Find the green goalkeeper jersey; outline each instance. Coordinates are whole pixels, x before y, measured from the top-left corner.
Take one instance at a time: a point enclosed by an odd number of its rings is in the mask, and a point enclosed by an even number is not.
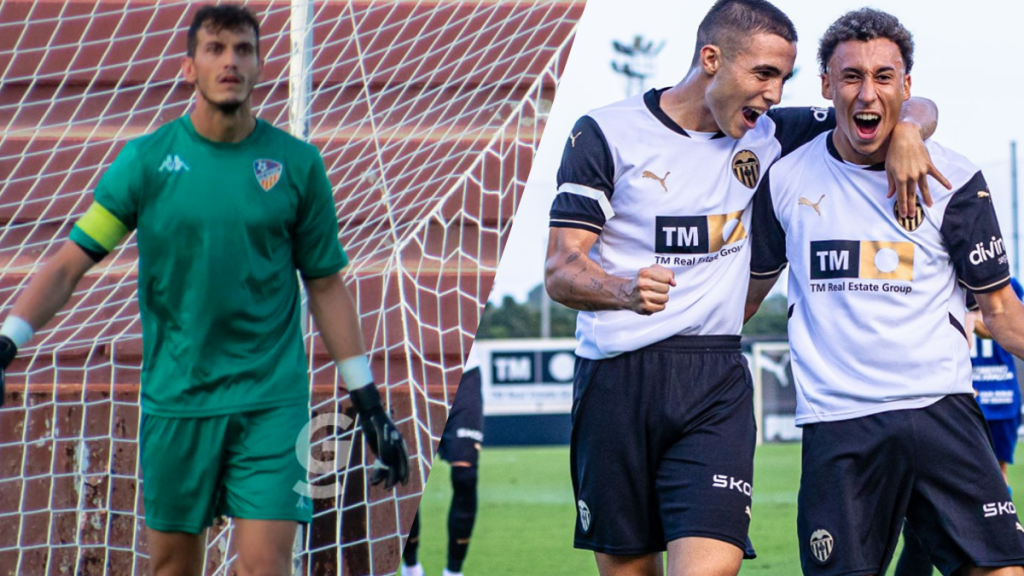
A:
[[[95,202],[73,228],[70,238],[97,260],[110,252],[127,233],[136,229],[139,254],[138,290],[143,332],[142,412],[165,417],[202,417],[307,402],[309,394],[306,357],[300,327],[300,293],[296,271],[308,280],[333,274],[347,266],[347,258],[338,240],[338,224],[331,188],[317,149],[260,120],[248,138],[237,144],[211,142],[197,133],[187,115],[125,145],[95,189]]]

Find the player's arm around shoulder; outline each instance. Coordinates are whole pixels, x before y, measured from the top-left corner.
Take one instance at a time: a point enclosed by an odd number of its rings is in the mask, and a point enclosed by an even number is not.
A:
[[[664,310],[669,299],[669,290],[676,285],[674,271],[656,264],[639,270],[633,278],[625,278],[609,275],[587,255],[599,236],[587,230],[551,227],[545,270],[545,286],[552,299],[570,308],[588,311],[629,309],[639,314],[648,315]]]
[[[950,190],[951,184],[935,166],[924,144],[936,131],[938,120],[938,108],[932,100],[920,97],[910,97],[904,102],[898,123],[893,133],[886,159],[886,169],[889,186],[888,198],[896,195],[901,214],[908,217],[916,212],[918,190],[926,206],[932,206],[932,197],[927,177],[931,177]],[[776,136],[782,148],[781,156],[786,156],[821,133],[835,128],[836,121],[834,108],[774,108],[769,111],[769,116],[776,126]]]
[[[893,132],[886,158],[886,169],[889,186],[887,198],[895,195],[902,215],[908,217],[914,214],[917,208],[917,192],[920,191],[922,201],[930,208],[933,204],[928,178],[933,178],[947,189],[952,190],[952,185],[938,169],[933,162],[925,143],[934,133],[938,122],[938,110],[934,102],[925,98],[914,97],[904,101],[899,120]]]
[[[1005,349],[1019,358],[1024,359],[1024,306],[1008,283],[998,289],[987,293],[976,293],[975,297],[983,317],[983,326],[987,328],[991,336]]]
[[[777,163],[765,175],[755,193],[751,226],[752,251],[751,256],[751,272],[745,305],[744,324],[755,314],[776,283],[780,275],[787,265],[786,234],[776,211],[772,190],[772,177],[778,173],[780,167]]]

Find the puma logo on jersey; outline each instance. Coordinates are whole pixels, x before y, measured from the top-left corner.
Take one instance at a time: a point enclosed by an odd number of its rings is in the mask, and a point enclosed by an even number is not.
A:
[[[642,173],[642,178],[651,179],[658,181],[662,186],[664,191],[667,192],[667,187],[665,181],[670,173],[671,172],[666,172],[666,175],[663,177],[659,177],[652,172],[648,170],[644,170]]]
[[[570,133],[571,147],[575,148],[576,139],[581,135],[582,135],[582,132],[575,134]]]
[[[976,196],[980,199],[986,198],[990,198],[990,193],[986,191],[978,191]]]
[[[172,172],[176,173],[182,171],[189,171],[190,169],[180,158],[178,155],[173,155],[169,154],[165,159],[157,172]]]
[[[825,195],[823,194],[819,199],[818,203],[812,203],[811,201],[804,197],[799,198],[798,204],[811,207],[820,217],[821,214],[819,206]]]

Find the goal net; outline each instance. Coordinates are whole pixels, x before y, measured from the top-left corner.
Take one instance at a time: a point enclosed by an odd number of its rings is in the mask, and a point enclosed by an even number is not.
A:
[[[340,2],[249,2],[261,22],[264,73],[253,97],[259,117],[312,141],[322,152],[334,190],[342,243],[353,261],[345,276],[357,302],[375,373],[410,447],[412,475],[409,485],[390,492],[367,483],[369,455],[358,432],[328,428],[313,431],[313,456],[331,466],[313,466],[314,522],[300,531],[296,544],[296,574],[394,574],[444,422],[504,244],[583,5],[582,1],[518,0],[388,1],[365,0]],[[22,352],[9,372],[6,402],[0,419],[0,574],[146,574],[147,560],[137,444],[142,346],[136,299],[137,249],[132,236],[86,276],[68,305]],[[5,316],[28,279],[59,246],[91,201],[93,189],[124,143],[188,112],[193,90],[178,78],[186,31],[197,3],[159,0],[0,0],[0,316]],[[307,338],[312,386],[311,417],[350,409],[329,358],[308,322]],[[231,523],[220,520],[208,534],[206,574],[229,573]],[[340,433],[336,447],[326,433]]]

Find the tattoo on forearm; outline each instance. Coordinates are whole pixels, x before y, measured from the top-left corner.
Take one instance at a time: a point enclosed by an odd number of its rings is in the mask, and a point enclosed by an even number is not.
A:
[[[618,291],[618,296],[621,301],[628,302],[630,301],[630,295],[626,285],[620,285]]]
[[[582,255],[582,254],[578,252],[573,252],[575,253],[570,254],[566,260],[566,264],[571,264],[577,261]]]

